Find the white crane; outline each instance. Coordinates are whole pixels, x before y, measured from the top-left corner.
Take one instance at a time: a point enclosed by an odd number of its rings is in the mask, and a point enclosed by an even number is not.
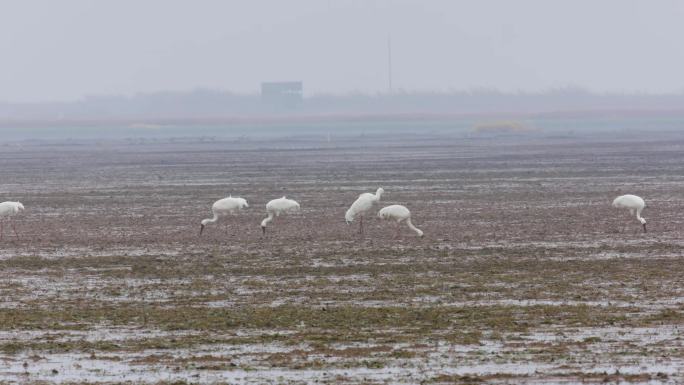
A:
[[[400,233],[400,227],[401,222],[405,222],[409,228],[415,232],[418,236],[422,238],[424,234],[423,231],[417,228],[412,224],[410,211],[404,206],[400,205],[392,205],[382,208],[378,213],[378,217],[382,219],[387,220],[395,221],[397,224],[397,232],[396,237],[398,237]]]
[[[246,200],[242,198],[229,196],[229,197],[221,199],[213,203],[212,208],[213,217],[211,218],[204,219],[201,221],[200,236],[203,231],[205,226],[210,223],[215,223],[221,216],[225,216],[229,214],[233,214],[244,208],[250,207],[249,206]]]
[[[349,224],[354,221],[357,216],[359,217],[359,233],[363,234],[363,215],[370,210],[375,203],[379,202],[381,197],[384,192],[384,188],[378,188],[375,194],[371,193],[362,193],[352,204],[345,214],[345,219],[348,225]]]
[[[284,196],[281,198],[275,199],[268,202],[266,206],[267,216],[261,223],[262,233],[265,234],[267,224],[272,221],[274,217],[280,216],[281,214],[297,212],[300,210],[300,204],[294,200],[288,199]]]
[[[614,199],[612,206],[618,208],[625,208],[629,209],[631,215],[634,215],[636,212],[636,217],[642,225],[645,233],[646,231],[646,220],[641,217],[641,213],[645,206],[644,200],[640,197],[635,195],[628,194],[626,195],[621,195]]]
[[[0,240],[2,240],[3,234],[3,228],[2,219],[8,218],[11,224],[16,237],[19,238],[15,225],[13,217],[23,211],[24,207],[22,203],[18,202],[8,201],[0,203]]]

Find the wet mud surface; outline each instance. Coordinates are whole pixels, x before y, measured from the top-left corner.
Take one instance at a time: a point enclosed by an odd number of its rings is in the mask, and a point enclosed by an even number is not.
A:
[[[587,140],[560,138],[458,138],[408,135],[392,138],[370,136],[328,140],[297,137],[265,140],[138,140],[95,142],[26,142],[6,144],[0,150],[3,171],[2,200],[20,200],[27,209],[16,221],[19,239],[4,225],[0,251],[0,377],[4,383],[214,383],[449,384],[486,383],[517,384],[630,383],[675,384],[684,382],[683,324],[684,320],[684,238],[684,139],[652,137],[645,141]],[[426,233],[422,240],[404,226],[398,239],[391,224],[367,217],[364,236],[344,221],[344,211],[359,194],[379,187],[386,189],[380,205],[403,204],[411,210],[414,224]],[[211,203],[230,194],[247,198],[250,208],[207,227],[199,238],[199,220],[211,217]],[[264,237],[259,226],[267,201],[285,195],[300,202],[302,213],[275,218]],[[649,233],[643,233],[637,220],[609,205],[614,197],[628,192],[645,197]]]

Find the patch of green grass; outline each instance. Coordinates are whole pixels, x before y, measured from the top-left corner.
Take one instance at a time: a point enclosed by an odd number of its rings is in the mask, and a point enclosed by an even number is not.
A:
[[[589,344],[597,343],[601,342],[601,338],[599,337],[595,337],[596,336],[592,337],[588,337],[583,339],[583,342]]]
[[[416,352],[408,350],[400,349],[399,350],[395,350],[390,353],[390,357],[392,358],[399,359],[409,359],[414,358],[417,354]]]
[[[647,317],[646,318],[647,321],[652,322],[681,323],[684,322],[684,314],[678,310],[667,308],[669,309],[664,309],[658,312]]]
[[[306,323],[307,330],[332,330],[350,333],[369,330],[380,331],[393,328],[406,329],[423,335],[441,331],[456,330],[468,332],[479,330],[524,331],[530,327],[547,324],[574,326],[597,326],[627,321],[626,313],[635,309],[585,306],[587,305],[558,305],[520,306],[504,305],[462,307],[454,306],[408,307],[397,306],[369,307],[358,305],[327,307],[315,307],[298,305],[266,306],[244,306],[233,308],[223,308],[183,306],[171,307],[149,304],[143,307],[135,303],[123,303],[115,304],[91,302],[81,303],[48,309],[0,308],[0,325],[7,329],[72,329],[87,328],[91,325],[105,323],[114,325],[155,327],[168,330],[185,330],[212,331],[242,329],[260,329],[297,330],[302,322]],[[480,339],[479,334],[467,338]]]

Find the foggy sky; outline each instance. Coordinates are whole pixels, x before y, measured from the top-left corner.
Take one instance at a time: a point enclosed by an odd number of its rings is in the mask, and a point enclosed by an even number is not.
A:
[[[684,51],[680,45],[684,30],[684,2],[676,0],[581,0],[565,1],[543,0],[241,0],[100,0],[0,0],[0,101],[71,100],[94,94],[131,94],[164,90],[187,90],[201,87],[256,94],[260,82],[271,80],[303,80],[306,93],[386,92],[387,88],[387,38],[392,38],[394,89],[442,91],[489,87],[507,91],[534,91],[573,85],[600,92],[683,92]]]

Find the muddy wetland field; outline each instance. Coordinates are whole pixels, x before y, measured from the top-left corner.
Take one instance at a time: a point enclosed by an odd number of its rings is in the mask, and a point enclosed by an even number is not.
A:
[[[286,137],[275,139],[170,138],[93,141],[17,141],[0,146],[2,170],[1,200],[21,200],[27,209],[17,220],[18,240],[6,224],[0,247],[0,383],[299,384],[577,384],[595,383],[682,384],[684,375],[684,139],[677,136],[606,137],[586,138],[555,136],[476,138],[403,134],[398,136]],[[386,192],[380,205],[404,204],[412,211],[414,223],[426,233],[421,240],[405,227],[397,240],[391,225],[368,218],[364,237],[344,221],[344,211],[359,194],[382,186]],[[209,217],[212,202],[229,195],[246,197],[251,207],[198,234],[200,220]],[[259,225],[266,201],[285,195],[302,203],[301,214],[278,217],[263,237]],[[609,205],[614,197],[629,192],[645,197],[649,233],[643,233],[637,220]]]

